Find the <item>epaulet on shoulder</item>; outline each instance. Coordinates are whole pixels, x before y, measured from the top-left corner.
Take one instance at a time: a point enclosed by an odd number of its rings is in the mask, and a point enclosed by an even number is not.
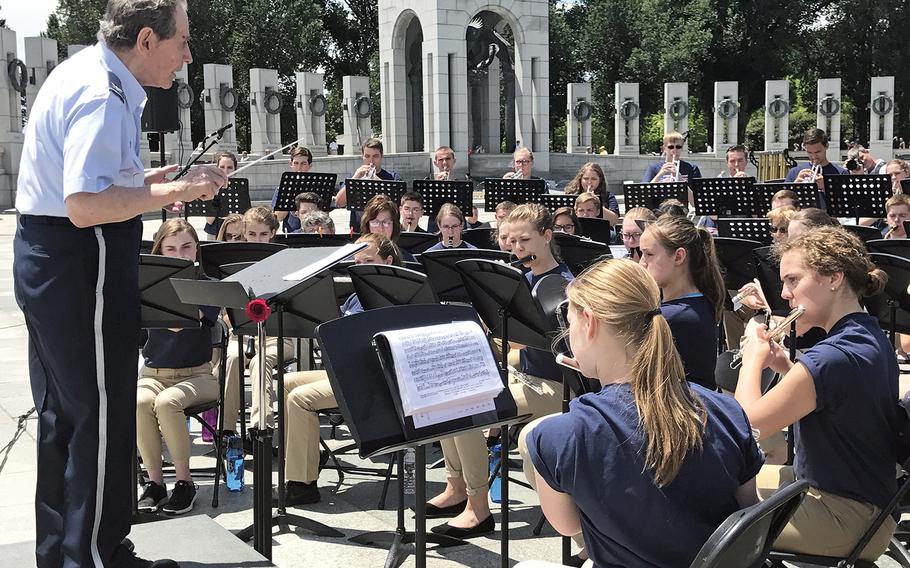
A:
[[[126,104],[125,95],[120,78],[114,73],[108,70],[108,79],[109,83],[108,87],[109,91],[119,99],[122,103]]]

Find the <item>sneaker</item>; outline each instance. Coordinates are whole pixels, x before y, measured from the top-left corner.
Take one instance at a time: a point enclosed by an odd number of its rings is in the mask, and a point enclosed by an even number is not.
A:
[[[197,495],[197,487],[192,481],[178,480],[175,485],[167,505],[163,507],[163,511],[168,514],[175,515],[186,513],[192,509]]]
[[[162,559],[154,561],[144,559],[139,557],[129,548],[122,544],[115,550],[112,562],[113,568],[179,568],[179,564],[173,560],[167,559]]]
[[[295,506],[318,503],[321,498],[316,481],[309,483],[294,481],[289,480],[286,485],[285,504],[289,506]]]
[[[164,486],[152,481],[148,481],[145,486],[142,494],[138,502],[138,511],[141,513],[153,513],[159,510],[167,499],[167,492]]]

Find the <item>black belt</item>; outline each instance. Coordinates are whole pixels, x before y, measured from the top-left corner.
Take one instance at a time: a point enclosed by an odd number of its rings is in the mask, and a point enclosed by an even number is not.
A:
[[[63,217],[39,215],[24,215],[19,215],[19,221],[23,226],[32,225],[53,225],[70,226],[75,228],[75,226],[68,217]]]

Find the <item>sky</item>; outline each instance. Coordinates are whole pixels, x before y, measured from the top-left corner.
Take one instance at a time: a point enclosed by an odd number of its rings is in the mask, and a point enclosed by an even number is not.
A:
[[[57,0],[0,0],[0,19],[6,19],[6,25],[17,33],[17,57],[24,60],[24,38],[38,36],[41,32],[46,31],[46,24],[47,18],[56,8]]]

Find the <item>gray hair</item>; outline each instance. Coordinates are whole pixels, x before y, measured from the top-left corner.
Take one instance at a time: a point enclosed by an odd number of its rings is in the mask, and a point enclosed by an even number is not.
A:
[[[161,39],[170,39],[176,32],[175,10],[179,6],[186,9],[186,0],[108,0],[103,18],[100,23],[98,38],[114,51],[125,51],[135,47],[139,32],[147,26]]]
[[[321,226],[334,232],[335,228],[334,223],[328,213],[320,210],[316,210],[308,213],[301,218],[301,229],[306,233],[308,227],[316,227]]]

